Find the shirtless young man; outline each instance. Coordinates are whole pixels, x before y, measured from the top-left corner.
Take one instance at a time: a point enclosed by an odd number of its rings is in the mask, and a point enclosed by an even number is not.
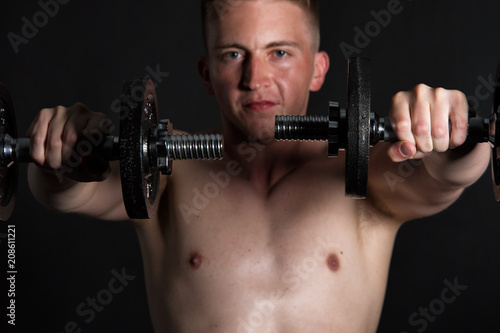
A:
[[[487,168],[490,147],[483,143],[465,150],[462,146],[467,130],[467,102],[463,93],[419,85],[411,91],[398,93],[393,100],[390,115],[400,141],[394,144],[379,144],[371,150],[369,199],[360,201],[344,198],[344,157],[326,159],[326,143],[272,142],[275,115],[305,115],[310,91],[320,90],[329,66],[328,55],[319,51],[317,1],[265,0],[204,0],[207,57],[200,60],[199,69],[208,93],[215,95],[220,106],[225,144],[225,158],[221,161],[177,161],[174,176],[162,180],[158,212],[152,220],[134,221],[140,241],[144,262],[150,311],[156,332],[376,332],[384,298],[393,243],[398,229],[404,221],[437,213],[453,203],[467,186],[475,182]],[[105,115],[92,112],[80,103],[68,108],[60,107],[42,110],[30,129],[34,163],[29,168],[30,187],[40,202],[59,211],[79,213],[107,220],[126,220],[116,163],[111,163],[111,172],[98,175],[106,180],[98,182],[76,182],[70,177],[82,179],[85,172],[70,173],[61,183],[53,173],[67,160],[80,133],[97,127]],[[393,190],[382,175],[388,171],[397,174],[398,163],[410,158],[421,159],[415,172]],[[96,179],[95,170],[88,170],[88,179]],[[212,194],[200,197],[206,188]],[[448,118],[453,124],[448,134]]]

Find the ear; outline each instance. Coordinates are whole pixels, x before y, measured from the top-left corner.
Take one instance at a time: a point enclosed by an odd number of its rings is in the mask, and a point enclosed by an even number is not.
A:
[[[310,91],[318,91],[322,86],[325,80],[326,74],[329,68],[330,62],[329,57],[326,52],[322,51],[323,52],[319,52],[315,55],[314,64],[314,72],[310,87]]]
[[[210,78],[208,61],[205,57],[201,57],[198,61],[198,71],[204,83],[205,87],[206,90],[208,94],[212,95],[214,94],[214,90],[213,90]]]

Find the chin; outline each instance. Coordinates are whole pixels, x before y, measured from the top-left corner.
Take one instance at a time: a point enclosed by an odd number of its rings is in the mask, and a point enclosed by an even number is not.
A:
[[[247,132],[249,138],[260,143],[269,143],[274,141],[275,127],[275,120],[273,116],[272,121],[259,122],[254,124],[250,127],[249,127]]]

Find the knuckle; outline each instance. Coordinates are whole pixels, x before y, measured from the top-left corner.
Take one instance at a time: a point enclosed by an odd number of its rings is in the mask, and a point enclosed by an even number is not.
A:
[[[454,101],[461,102],[467,102],[467,97],[462,91],[458,90],[449,90],[449,93],[451,97]]]
[[[31,136],[30,138],[32,145],[37,146],[43,145],[45,141],[45,136],[37,132],[34,132]]]
[[[36,122],[44,122],[46,123],[50,121],[50,120],[53,116],[55,112],[55,109],[53,108],[45,108],[40,110],[36,119]]]
[[[462,118],[457,118],[455,121],[455,129],[461,132],[464,132],[465,135],[467,128],[468,130],[468,119],[464,117]]]
[[[394,125],[393,126],[396,133],[400,133],[409,132],[411,128],[411,122],[407,119],[398,119],[394,121]]]
[[[442,107],[442,108],[447,110],[451,113],[455,107],[460,105],[461,95],[462,93],[458,91],[453,91],[440,88],[440,91],[435,94],[435,98],[438,104],[439,102]],[[466,99],[465,95],[463,95],[464,99],[462,100],[466,103],[463,105],[467,105]]]
[[[48,141],[48,149],[52,151],[59,150],[62,148],[62,142],[61,138],[57,136],[52,136]]]
[[[463,92],[456,90],[453,94],[451,98],[451,101],[452,105],[457,106],[460,108],[462,108],[464,112],[461,112],[461,113],[465,119],[466,117],[467,119],[469,110],[469,105],[467,97]]]
[[[72,107],[72,108],[85,109],[87,108],[86,105],[81,102],[75,102]]]
[[[433,93],[433,97],[436,103],[443,104],[447,102],[449,98],[449,92],[445,89],[441,87],[437,87],[439,88],[434,88]]]
[[[429,125],[427,122],[423,121],[418,121],[413,127],[413,133],[417,136],[425,136],[429,134],[430,130]]]
[[[76,132],[72,131],[68,131],[64,134],[64,138],[63,139],[66,146],[72,147],[77,143],[78,139],[78,135]]]
[[[54,108],[55,114],[58,114],[56,115],[67,113],[67,108],[61,105],[59,105]]]
[[[450,92],[442,87],[437,87],[433,89],[434,96],[439,97],[446,95]]]
[[[432,127],[432,131],[431,132],[433,137],[439,139],[443,139],[447,137],[448,137],[448,127],[441,124],[436,124]]]
[[[86,105],[80,102],[77,102],[71,106],[70,109],[74,112],[81,114],[85,114],[90,112],[90,111]]]
[[[407,93],[403,91],[399,91],[401,92],[397,92],[392,98],[391,104],[396,105],[404,103],[407,101]]]
[[[429,92],[432,88],[425,84],[421,83],[419,84],[417,84],[413,89],[413,91],[416,96],[420,96]]]

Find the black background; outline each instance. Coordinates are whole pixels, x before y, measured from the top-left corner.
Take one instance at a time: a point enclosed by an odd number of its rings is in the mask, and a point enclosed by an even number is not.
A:
[[[83,102],[96,111],[106,112],[117,125],[119,116],[110,107],[120,95],[124,78],[147,75],[147,65],[170,73],[157,88],[161,118],[171,118],[176,128],[193,132],[220,125],[214,97],[207,96],[197,72],[197,59],[203,54],[198,1],[91,1],[73,0],[59,7],[58,13],[39,28],[37,34],[15,52],[7,36],[11,32],[21,35],[24,16],[33,23],[33,15],[41,10],[38,1],[4,1],[0,8],[0,78],[11,92],[16,110],[19,131],[22,135],[41,108]],[[21,165],[17,204],[9,224],[15,224],[17,229],[17,332],[65,332],[66,323],[74,321],[83,332],[152,332],[145,292],[141,257],[135,232],[130,222],[103,222],[83,217],[52,212],[40,206],[32,197],[26,181],[26,165]],[[498,316],[500,296],[498,271],[500,248],[500,206],[494,201],[489,170],[451,208],[433,217],[405,223],[397,237],[379,332],[500,332]],[[480,100],[480,116],[487,116],[491,111],[492,98],[483,96],[488,87],[475,91],[482,84],[478,77],[486,78],[494,73],[500,57],[500,2],[492,0],[459,1],[447,0],[401,0],[402,10],[361,49],[359,55],[372,59],[373,109],[386,116],[392,95],[400,90],[407,90],[419,83],[462,90],[473,100]],[[386,9],[391,0],[371,1],[321,1],[322,49],[330,54],[332,65],[323,90],[312,95],[310,109],[313,114],[325,114],[328,100],[345,101],[346,60],[339,46],[342,42],[355,46],[355,27],[362,29],[374,19],[371,12]],[[76,312],[78,305],[107,287],[114,269],[137,277],[87,324]],[[445,279],[452,283],[456,280],[468,288],[425,326],[410,323],[409,316],[441,299]],[[6,240],[0,237],[2,273],[6,271]],[[0,233],[6,234],[7,223],[1,223]]]

